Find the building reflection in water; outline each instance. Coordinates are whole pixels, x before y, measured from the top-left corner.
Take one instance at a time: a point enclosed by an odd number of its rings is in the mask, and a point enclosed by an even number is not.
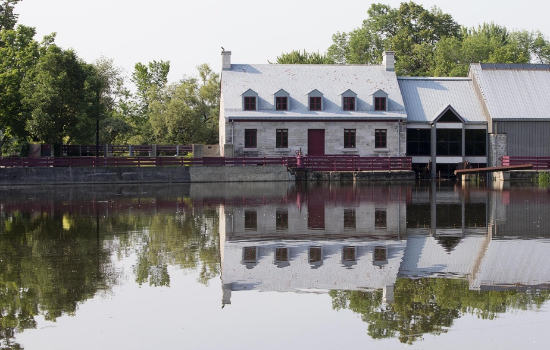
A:
[[[385,304],[394,302],[394,287],[398,278],[416,279],[425,278],[449,278],[467,281],[469,290],[528,290],[546,288],[550,282],[550,265],[545,263],[546,256],[550,256],[548,194],[540,195],[537,191],[516,189],[497,191],[475,187],[439,186],[434,182],[426,186],[336,186],[328,184],[289,189],[286,196],[279,195],[228,201],[220,208],[220,246],[222,266],[223,305],[231,303],[231,292],[249,290],[272,291],[314,292],[333,290],[362,291],[382,290]]]

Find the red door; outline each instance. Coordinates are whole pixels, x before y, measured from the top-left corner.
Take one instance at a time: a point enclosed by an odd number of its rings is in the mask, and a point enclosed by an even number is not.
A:
[[[325,129],[308,129],[308,156],[325,156]]]

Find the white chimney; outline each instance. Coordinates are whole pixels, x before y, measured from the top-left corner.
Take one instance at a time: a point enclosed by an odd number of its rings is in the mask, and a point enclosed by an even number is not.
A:
[[[231,51],[227,51],[223,50],[221,54],[222,54],[222,70],[227,70],[231,69]]]
[[[383,61],[382,65],[383,65],[386,71],[394,71],[395,69],[395,52],[393,51],[387,51],[383,52]]]

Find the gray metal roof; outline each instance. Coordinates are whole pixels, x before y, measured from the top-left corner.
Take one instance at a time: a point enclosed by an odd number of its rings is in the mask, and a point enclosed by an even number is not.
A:
[[[222,104],[225,117],[249,117],[264,118],[269,116],[276,117],[323,117],[327,118],[358,117],[378,119],[397,118],[406,118],[405,109],[395,72],[385,71],[382,66],[353,65],[291,65],[269,64],[248,65],[244,64],[232,64],[231,69],[222,71]],[[249,89],[255,91],[258,95],[258,111],[243,111],[241,94]],[[283,88],[290,96],[290,111],[275,111],[273,94]],[[374,111],[372,92],[380,89],[388,93],[388,112],[383,112]],[[357,94],[357,111],[342,111],[341,94],[349,89]],[[308,93],[315,89],[323,94],[323,111],[308,111]]]
[[[450,105],[460,116],[467,123],[485,123],[486,119],[483,115],[482,107],[475,94],[472,80],[467,78],[421,78],[399,77],[398,79],[405,104],[408,122],[422,122],[420,123],[432,122]]]
[[[546,65],[512,64],[508,65],[500,64],[471,64],[470,69],[470,74],[477,82],[490,115],[493,120],[531,120],[550,119],[550,66]]]

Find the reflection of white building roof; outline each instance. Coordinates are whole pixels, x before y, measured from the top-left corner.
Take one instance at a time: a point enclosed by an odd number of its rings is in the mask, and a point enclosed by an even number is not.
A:
[[[475,269],[476,263],[482,253],[487,241],[487,235],[469,235],[462,237],[456,246],[450,251],[446,250],[437,239],[437,237],[429,236],[421,236],[409,235],[407,239],[407,244],[403,260],[399,273],[400,277],[409,277],[413,278],[430,277],[455,277],[459,278],[466,277],[472,274]]]
[[[233,291],[250,289],[264,291],[342,290],[373,290],[382,288],[395,282],[405,247],[405,241],[374,241],[342,240],[337,242],[331,241],[296,241],[236,242],[225,242],[224,247],[224,256],[222,262],[222,284],[231,286]],[[277,247],[289,247],[289,264],[284,267],[279,267],[274,263],[275,257],[275,251]],[[242,261],[243,257],[243,247],[257,246],[257,263],[247,267]],[[342,249],[346,246],[356,246],[356,263],[346,266],[342,262]],[[322,247],[322,265],[313,267],[308,261],[309,247]],[[373,264],[374,247],[387,247],[387,262],[381,265]]]
[[[538,239],[534,240],[492,240],[489,244],[474,280],[471,284],[470,289],[479,289],[495,287],[512,287],[533,286],[550,284],[550,265],[548,262],[550,255],[550,240],[546,239]]]

